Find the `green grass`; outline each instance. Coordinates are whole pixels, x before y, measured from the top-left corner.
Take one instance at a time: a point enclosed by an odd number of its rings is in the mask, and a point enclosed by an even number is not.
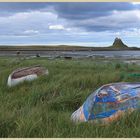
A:
[[[136,65],[131,65],[125,64],[121,62],[115,61],[110,61],[106,63],[102,61],[98,60],[87,59],[83,60],[65,60],[61,59],[53,60],[48,60],[45,58],[36,58],[28,60],[22,60],[20,61],[15,58],[8,58],[4,57],[0,59],[0,137],[140,137],[140,116],[139,112],[135,112],[129,116],[125,116],[120,120],[109,125],[105,126],[95,125],[91,123],[83,123],[75,125],[70,121],[70,117],[72,113],[81,106],[89,94],[102,85],[113,82],[119,82],[123,81],[127,82],[132,81],[140,81],[140,78],[132,77],[127,77],[121,74],[124,74],[122,73],[140,72],[140,66]],[[45,77],[44,76],[32,82],[26,82],[14,87],[10,88],[7,87],[7,79],[9,74],[15,69],[21,67],[34,65],[39,64],[45,67],[49,70],[49,76]]]

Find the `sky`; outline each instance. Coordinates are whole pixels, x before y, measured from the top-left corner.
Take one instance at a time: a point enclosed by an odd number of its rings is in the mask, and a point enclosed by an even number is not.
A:
[[[80,3],[76,2],[64,2],[60,3],[54,2],[50,3],[44,2],[33,2],[27,3],[25,2],[21,3],[17,2],[13,3],[8,3],[0,2],[0,45],[62,45],[76,45],[102,47],[112,45],[113,41],[117,37],[121,38],[126,45],[131,46],[135,46],[140,47],[140,2],[84,2]]]

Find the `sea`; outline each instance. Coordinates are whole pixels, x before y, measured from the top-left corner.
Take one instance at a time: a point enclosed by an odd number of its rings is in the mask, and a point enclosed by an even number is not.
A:
[[[126,51],[127,50],[119,51],[45,51],[40,50],[40,51],[31,50],[29,51],[20,51],[20,54],[19,55],[27,57],[34,57],[38,56],[42,57],[55,58],[67,57],[72,58],[90,58],[94,57],[107,58],[132,58],[139,59],[140,57],[140,51],[130,51],[132,50]],[[17,51],[0,51],[0,56],[17,56]]]

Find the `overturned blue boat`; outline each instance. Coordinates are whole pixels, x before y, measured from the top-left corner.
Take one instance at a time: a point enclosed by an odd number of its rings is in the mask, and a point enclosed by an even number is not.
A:
[[[113,83],[105,85],[101,87],[94,92],[90,95],[79,109],[74,112],[71,116],[72,121],[77,122],[84,122],[91,121],[96,122],[107,123],[117,120],[121,117],[127,112],[129,113],[139,108],[140,108],[140,82],[138,83],[130,83],[123,82],[119,83]]]

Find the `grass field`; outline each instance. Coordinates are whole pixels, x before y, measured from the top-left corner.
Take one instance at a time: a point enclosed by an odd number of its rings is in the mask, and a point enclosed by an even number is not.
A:
[[[82,60],[65,60],[61,59],[53,60],[48,60],[45,58],[37,58],[26,60],[20,60],[20,61],[15,58],[4,58],[0,58],[0,137],[140,137],[140,116],[139,112],[135,112],[129,116],[126,116],[119,121],[118,121],[106,126],[102,126],[96,125],[89,123],[83,123],[75,125],[70,120],[71,113],[81,106],[88,95],[101,86],[101,85],[113,82],[130,81],[135,81],[140,82],[140,78],[127,77],[123,75],[125,73],[140,72],[140,66],[133,64],[125,64],[121,62],[115,61],[104,62],[100,60],[92,60],[88,59]],[[49,72],[49,76],[46,77],[44,76],[30,83],[26,82],[15,87],[9,88],[6,86],[8,76],[13,70],[20,67],[27,66],[35,65],[39,64],[48,68]]]

